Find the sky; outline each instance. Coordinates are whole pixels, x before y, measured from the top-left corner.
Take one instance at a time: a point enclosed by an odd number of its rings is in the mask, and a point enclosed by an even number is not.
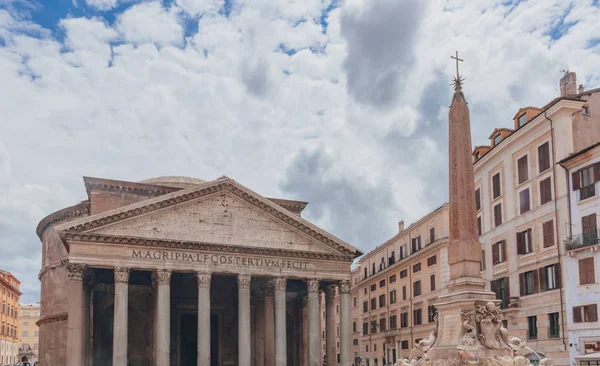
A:
[[[465,93],[471,110],[473,145],[489,144],[488,136],[495,127],[509,127],[519,106],[541,106],[558,95],[561,70],[573,70],[586,89],[600,87],[600,5],[598,0],[531,0],[525,1],[459,0],[0,0],[0,268],[12,272],[21,280],[22,302],[38,301],[40,284],[37,277],[41,264],[41,244],[35,232],[36,224],[49,213],[86,199],[82,175],[133,181],[164,175],[184,175],[210,180],[226,175],[264,196],[310,201],[303,217],[366,252],[396,234],[400,219],[409,224],[447,201],[447,114],[452,92],[450,84],[456,66],[449,57],[459,50]]]

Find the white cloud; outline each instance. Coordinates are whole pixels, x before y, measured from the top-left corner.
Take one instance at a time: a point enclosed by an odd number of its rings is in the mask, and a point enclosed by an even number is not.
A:
[[[117,0],[85,0],[88,6],[92,7],[100,11],[106,11],[111,9],[117,6]]]
[[[183,27],[178,23],[177,14],[180,10],[176,7],[164,8],[158,0],[146,3],[140,3],[129,8],[118,17],[117,28],[123,36],[125,41],[133,44],[150,43],[155,43],[159,45],[173,44],[180,45],[183,41]]]
[[[576,2],[564,22],[573,24],[559,40],[551,40],[550,29],[567,10],[563,0],[524,2],[513,8],[500,1],[430,0],[414,13],[413,27],[400,27],[392,14],[408,15],[407,2],[352,0],[325,15],[328,25],[324,34],[319,20],[330,1],[234,1],[230,16],[222,15],[223,1],[178,0],[168,7],[159,1],[136,3],[117,15],[113,25],[103,19],[104,12],[88,18],[66,17],[59,22],[64,39],[10,11],[0,10],[0,108],[3,118],[0,127],[0,249],[9,256],[5,268],[17,272],[29,297],[37,297],[40,244],[34,233],[37,222],[46,214],[85,199],[81,175],[133,180],[170,174],[212,179],[226,174],[264,195],[310,200],[305,216],[366,251],[393,234],[400,218],[408,223],[446,200],[446,117],[451,94],[450,81],[455,69],[449,57],[457,48],[466,61],[460,67],[466,78],[465,91],[472,111],[473,143],[483,144],[494,127],[510,125],[510,119],[520,105],[541,105],[558,94],[559,69],[569,67],[587,87],[600,86],[600,47],[586,47],[599,33],[600,9],[589,2]],[[383,106],[367,102],[386,85],[385,75],[394,75],[396,81]],[[198,17],[198,32],[184,39],[184,21]],[[291,56],[281,51],[281,47],[298,51]]]

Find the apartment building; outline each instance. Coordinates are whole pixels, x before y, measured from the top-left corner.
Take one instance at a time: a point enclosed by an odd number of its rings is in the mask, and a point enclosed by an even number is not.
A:
[[[26,355],[30,363],[38,362],[39,329],[37,323],[40,316],[40,302],[33,304],[24,304],[20,305],[18,313],[20,336],[19,359]]]
[[[570,71],[560,81],[561,95],[541,108],[527,107],[519,109],[513,119],[514,129],[503,128],[495,129],[490,136],[490,145],[476,147],[473,152],[475,178],[477,222],[482,248],[482,274],[487,280],[490,288],[501,302],[505,318],[505,325],[513,335],[527,341],[527,345],[543,357],[550,357],[557,366],[569,364],[569,343],[566,330],[568,314],[565,299],[565,289],[573,285],[567,276],[563,276],[565,252],[563,241],[569,234],[569,193],[564,171],[557,163],[578,149],[600,141],[600,120],[590,121],[587,104],[599,98],[600,89],[584,92],[582,86],[576,91],[576,75]],[[525,356],[536,362],[538,356],[531,352]]]
[[[598,320],[598,309],[600,305],[600,255],[598,251],[600,247],[600,237],[598,229],[598,219],[600,215],[600,141],[573,154],[559,162],[560,166],[564,168],[568,182],[569,225],[567,227],[567,237],[565,241],[564,274],[565,282],[571,285],[565,286],[565,295],[567,316],[568,342],[570,350],[570,364],[585,364],[592,361],[600,362],[600,326]]]
[[[18,316],[19,300],[21,293],[19,290],[20,286],[20,282],[11,273],[0,270],[0,321],[1,325],[0,332],[0,365],[18,363],[19,341],[19,333]]]

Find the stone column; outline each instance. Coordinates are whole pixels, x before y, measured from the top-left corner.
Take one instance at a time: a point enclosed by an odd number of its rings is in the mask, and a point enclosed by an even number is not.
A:
[[[340,366],[352,366],[352,341],[351,336],[352,332],[351,325],[350,289],[350,281],[344,280],[339,282],[340,302]]]
[[[210,337],[211,333],[210,314],[210,295],[211,273],[199,272],[197,274],[198,289],[197,338],[197,365],[210,365],[211,341]]]
[[[308,302],[308,348],[309,366],[319,366],[321,363],[320,357],[321,351],[320,330],[319,311],[319,281],[314,279],[307,280]]]
[[[265,318],[264,327],[265,342],[264,345],[264,354],[265,366],[275,366],[275,332],[274,317],[275,319],[274,310],[273,283],[269,282],[265,288],[264,307]]]
[[[68,264],[66,268],[69,280],[68,285],[68,309],[67,332],[67,366],[79,366],[84,365],[85,356],[84,353],[85,324],[84,313],[84,296],[83,283],[86,266],[81,264]]]
[[[287,279],[283,278],[275,278],[274,283],[275,318],[275,366],[287,366],[287,339],[286,322],[287,324],[286,313],[286,291]]]
[[[165,270],[157,270],[154,274],[154,280],[156,283],[157,295],[156,310],[157,314],[155,331],[157,332],[157,337],[156,344],[157,348],[156,357],[156,366],[169,366],[170,362],[170,289],[171,271]]]
[[[261,366],[265,365],[265,355],[264,350],[265,346],[265,316],[264,295],[264,289],[260,288],[255,292],[255,322],[254,337],[253,337],[255,341],[254,346],[254,366]]]
[[[238,278],[238,355],[239,359],[238,364],[240,366],[251,366],[251,329],[250,325],[251,321],[250,306],[250,292],[251,276],[247,274],[239,274],[237,280]]]
[[[302,361],[301,366],[308,366],[309,363],[308,358],[308,297],[303,297],[302,300]]]
[[[128,325],[128,292],[129,270],[128,268],[118,268],[120,267],[114,269],[114,309],[113,332],[113,366],[127,366]]]
[[[336,286],[332,285],[327,287],[325,291],[326,311],[326,325],[325,329],[326,337],[326,357],[327,365],[337,365],[336,329],[335,314],[335,304]]]

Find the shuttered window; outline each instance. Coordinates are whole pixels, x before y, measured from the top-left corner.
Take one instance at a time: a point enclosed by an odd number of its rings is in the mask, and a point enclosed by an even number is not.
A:
[[[550,158],[549,143],[547,142],[542,145],[538,147],[538,161],[539,171],[540,173],[550,168]]]
[[[402,300],[406,300],[407,298],[407,288],[408,287],[404,286],[402,288]]]
[[[529,271],[519,274],[520,290],[520,295],[523,296],[534,294],[539,292],[538,279],[538,273],[537,269],[532,271]]]
[[[486,265],[485,250],[482,250],[481,253],[481,271],[484,271],[486,269]]]
[[[592,214],[587,216],[582,217],[582,226],[583,244],[588,245],[592,245],[598,243],[598,235],[596,218],[596,214]]]
[[[430,277],[430,291],[435,291],[436,287],[435,274],[431,274]]]
[[[498,198],[499,197],[501,193],[500,178],[500,173],[496,173],[492,178],[493,198],[494,199]]]
[[[551,246],[555,244],[554,237],[554,229],[553,220],[549,220],[551,221],[544,222],[542,225],[543,237],[543,245],[545,248]]]
[[[497,264],[502,263],[506,261],[506,243],[504,240],[494,244],[492,247],[493,257],[493,264]]]
[[[481,216],[478,216],[477,219],[477,225],[478,235],[481,236],[482,234],[482,220]]]
[[[595,274],[594,261],[594,257],[591,257],[579,260],[579,276],[580,282],[579,280],[580,285],[584,285],[591,284],[595,283]]]
[[[530,193],[529,188],[519,192],[520,210],[520,214],[523,214],[529,211],[530,211]]]
[[[421,263],[416,263],[418,264],[413,265],[413,273],[416,273],[420,271],[421,269]]]
[[[573,323],[590,322],[594,322],[598,321],[598,317],[597,304],[588,305],[573,307]]]
[[[541,205],[542,205],[551,201],[552,200],[551,183],[551,178],[549,177],[539,182],[541,183],[540,184],[540,201]]]
[[[552,265],[546,266],[539,269],[539,273],[540,291],[547,291],[555,289],[560,288],[561,284],[561,276],[560,267],[557,263]]]
[[[481,208],[481,192],[480,188],[477,188],[475,192],[476,205],[476,209],[478,212]]]
[[[528,180],[528,162],[527,155],[524,156],[517,160],[518,172],[518,183],[520,184]]]
[[[533,251],[532,234],[532,229],[528,229],[523,231],[516,234],[517,248],[517,253],[520,255],[531,253]]]
[[[496,294],[496,299],[502,300],[500,305],[502,309],[507,308],[509,303],[510,294],[509,283],[509,277],[505,277],[497,280],[490,281],[490,290]]]
[[[497,204],[499,205],[494,206],[494,222],[496,228],[502,224],[502,209],[501,204]]]
[[[421,282],[422,281],[418,280],[413,283],[413,295],[416,296],[420,296],[421,294]]]

